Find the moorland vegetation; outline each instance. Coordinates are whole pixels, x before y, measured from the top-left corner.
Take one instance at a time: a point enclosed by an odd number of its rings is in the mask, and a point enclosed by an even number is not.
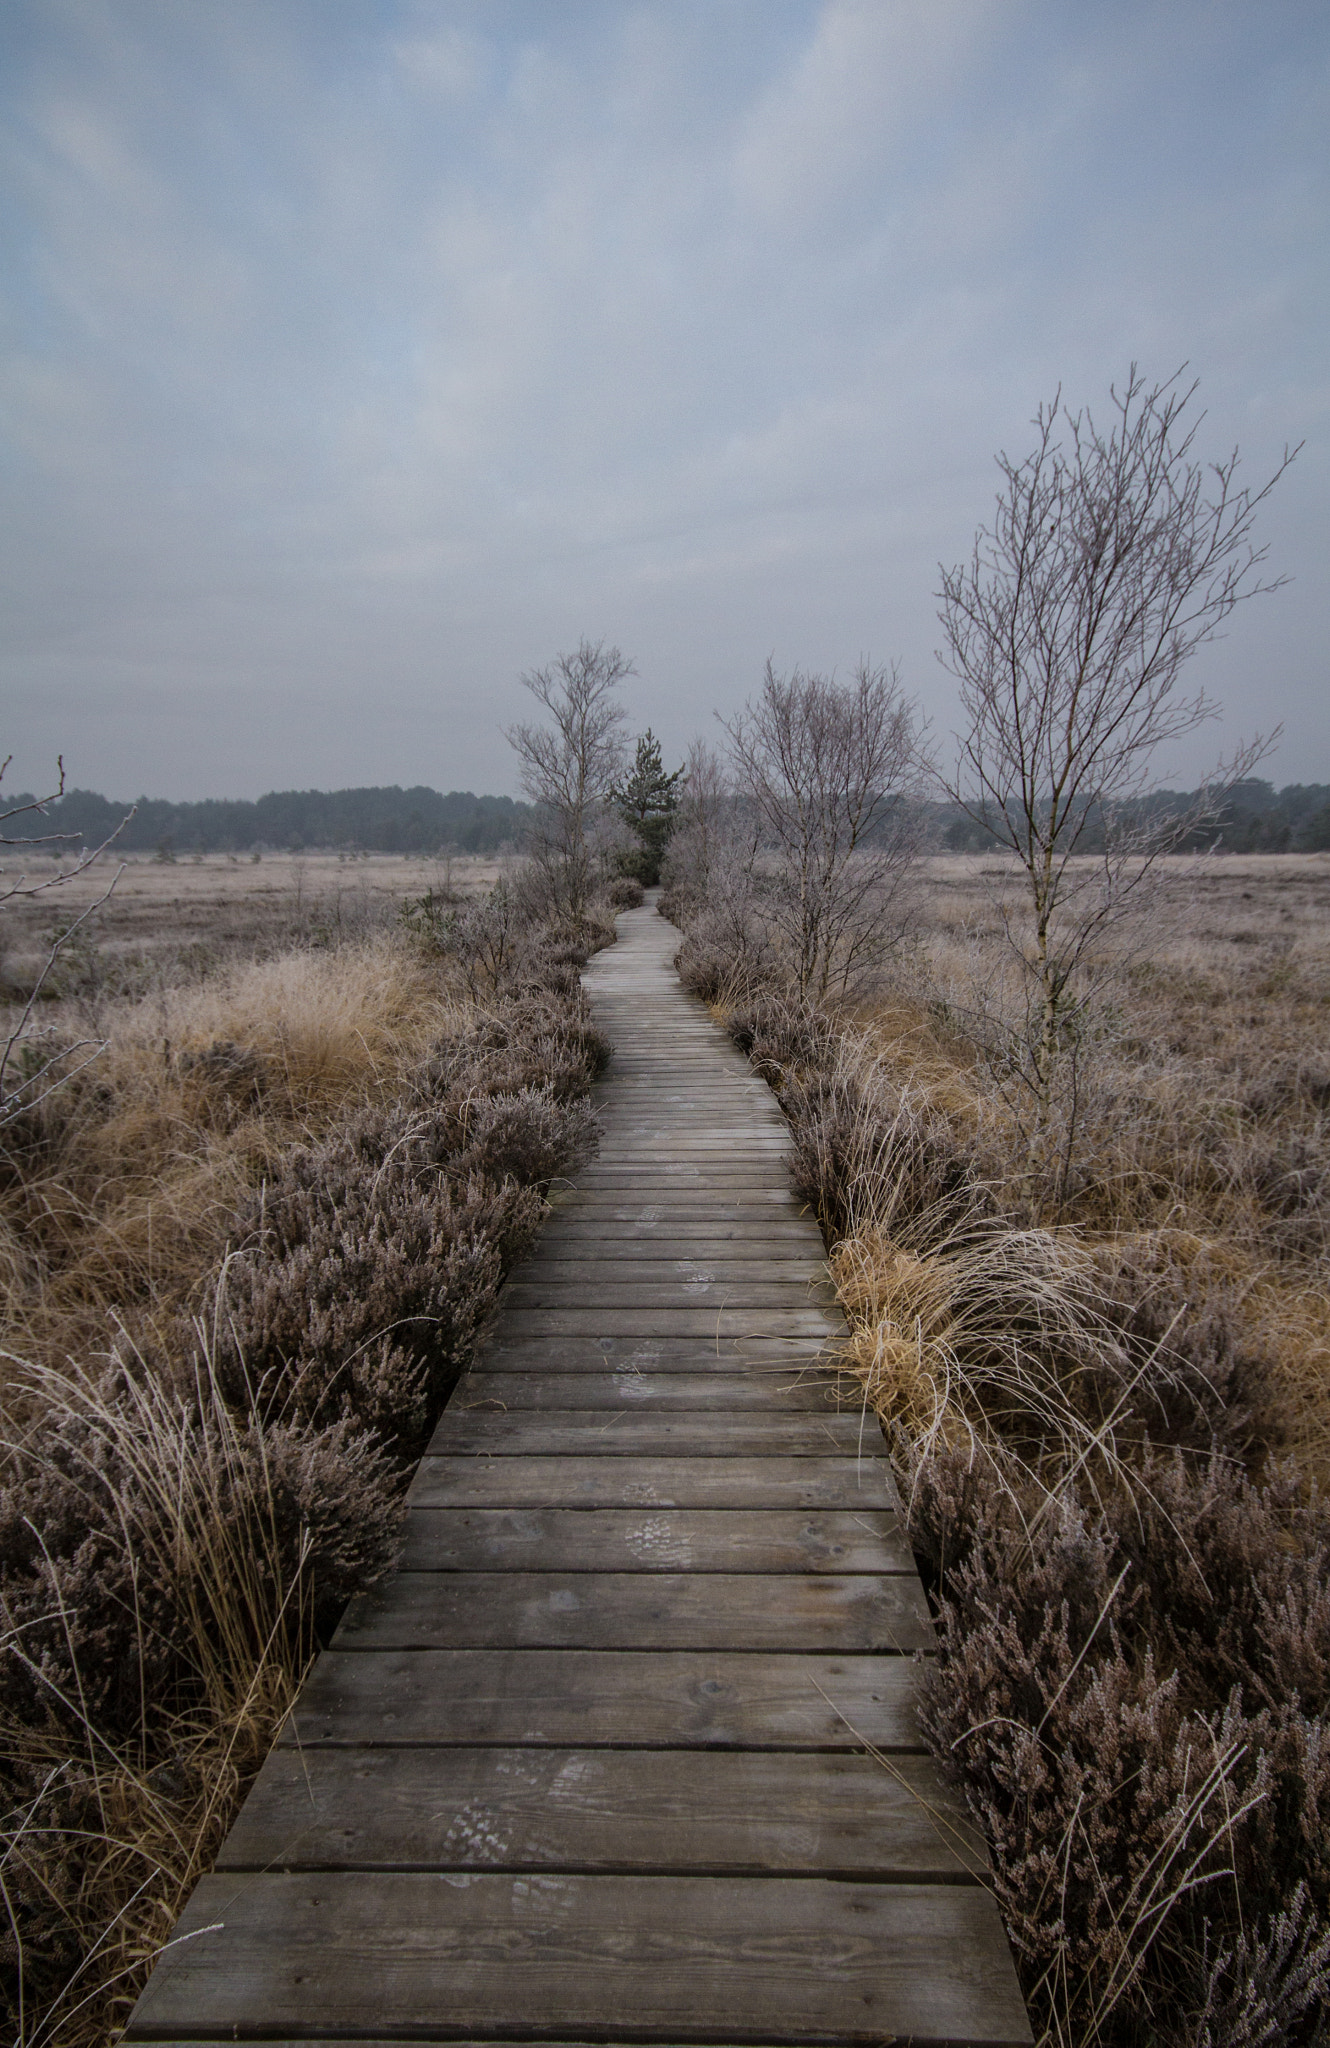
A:
[[[0,1162],[0,1248],[7,1280],[0,1554],[6,1994],[23,2043],[105,2040],[216,1842],[339,1604],[391,1559],[402,1482],[550,1188],[595,1142],[585,1092],[605,1053],[581,1002],[578,967],[659,871],[684,973],[775,1090],[794,1131],[796,1185],[821,1222],[850,1333],[833,1365],[881,1418],[938,1626],[938,1653],[921,1667],[924,1732],[979,1822],[1039,2041],[1061,2048],[1315,2048],[1330,2026],[1330,1347],[1326,1333],[1330,1135],[1330,873],[1320,859],[1204,856],[1255,782],[1256,743],[1182,802],[1153,782],[1155,749],[1211,712],[1176,688],[1186,659],[1263,577],[1251,525],[1263,496],[1195,463],[1184,393],[1130,378],[1105,433],[1054,404],[1025,463],[1002,462],[1003,497],[968,566],[943,578],[944,630],[968,721],[955,764],[942,764],[894,670],[864,662],[851,682],[770,665],[748,707],[670,773],[649,730],[629,763],[620,651],[590,641],[523,679],[541,715],[510,732],[535,817],[524,855],[486,889],[458,890],[451,867],[387,920],[368,894],[338,891],[335,920],[302,879],[220,944],[99,972],[88,928],[58,930],[8,969],[15,1033]],[[24,974],[57,999],[24,1008]]]
[[[1239,600],[1265,587],[1251,521],[1264,493],[1238,489],[1233,460],[1204,475],[1183,416],[1190,395],[1130,377],[1105,430],[1047,407],[1030,458],[1003,462],[997,513],[966,566],[944,574],[942,623],[966,722],[942,779],[985,851],[921,864],[909,834],[910,772],[932,765],[891,676],[865,670],[854,684],[771,671],[722,758],[697,750],[659,906],[683,928],[680,969],[776,1091],[794,1132],[796,1185],[820,1220],[851,1336],[836,1364],[881,1418],[938,1627],[938,1654],[921,1667],[924,1733],[988,1839],[991,1871],[1040,2043],[1076,2048],[1231,2048],[1324,2042],[1330,2018],[1330,1341],[1327,1334],[1330,1167],[1330,873],[1323,863],[1187,858],[1261,754],[1245,747],[1183,808],[1156,800],[1155,748],[1193,729],[1213,708],[1178,688],[1184,664]],[[823,769],[892,719],[901,724],[894,782],[868,780],[897,857],[869,889],[854,776]]]
[[[171,944],[172,870],[157,868],[162,893],[135,906],[143,938],[99,966],[97,934],[26,898],[27,932],[7,959],[14,1045],[0,1141],[0,1260],[6,1281],[0,1392],[6,1467],[0,1495],[0,1774],[0,1969],[5,2010],[22,2048],[112,2039],[342,1605],[393,1559],[405,1480],[510,1268],[538,1229],[548,1191],[596,1142],[586,1091],[607,1055],[580,995],[579,967],[613,932],[603,899],[574,921],[550,919],[539,886],[518,872],[484,894],[449,885],[392,906],[352,891],[334,907],[300,877],[276,899],[234,872],[209,945],[193,918]],[[47,996],[37,1011],[17,997],[40,978]]]

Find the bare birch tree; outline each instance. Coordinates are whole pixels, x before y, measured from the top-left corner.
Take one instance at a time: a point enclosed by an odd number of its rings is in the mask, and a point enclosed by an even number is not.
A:
[[[1187,809],[1162,817],[1144,801],[1155,788],[1155,751],[1218,714],[1205,693],[1180,694],[1181,670],[1243,599],[1281,587],[1259,573],[1267,551],[1252,540],[1256,512],[1298,451],[1287,451],[1271,477],[1255,491],[1237,485],[1238,453],[1206,468],[1192,453],[1201,416],[1186,417],[1197,387],[1175,377],[1149,388],[1133,363],[1122,391],[1112,388],[1109,427],[1063,407],[1060,391],[1036,413],[1036,446],[1022,461],[998,455],[1002,484],[992,525],[978,529],[970,564],[941,570],[942,661],[959,680],[963,722],[958,765],[946,794],[1014,856],[1023,881],[1023,910],[1002,915],[1026,993],[1026,1027],[1012,1048],[1029,1104],[1029,1171],[1065,1182],[1075,1138],[1078,1058],[1090,998],[1110,935],[1133,912],[1156,860],[1214,814],[1231,784],[1248,773],[1270,743],[1256,739],[1217,766]]]
[[[597,831],[626,757],[623,729],[627,715],[617,695],[620,684],[637,671],[617,648],[582,640],[574,654],[559,654],[551,664],[523,675],[520,681],[549,716],[552,725],[521,723],[506,729],[505,736],[519,756],[521,785],[538,809],[529,849],[546,883],[555,909],[575,919],[584,915],[593,887]]]
[[[696,915],[707,900],[722,861],[729,856],[734,838],[734,801],[726,764],[706,739],[696,736],[690,743],[685,760],[678,811],[673,832],[662,863],[662,878],[667,895],[684,918]]]
[[[851,684],[796,669],[786,678],[768,660],[761,692],[733,722],[725,722],[736,790],[755,824],[762,902],[803,993],[824,1000],[833,989],[844,995],[879,962],[901,931],[904,886],[919,846],[912,796],[916,795],[921,735],[914,707],[901,693],[897,670],[861,662]]]
[[[725,758],[703,738],[697,736],[689,746],[677,822],[662,864],[662,911],[687,930],[691,940],[706,953],[717,970],[718,982],[736,994],[771,965],[772,945],[763,918],[756,858],[758,834],[752,809],[738,799]]]
[[[65,950],[79,931],[108,900],[124,866],[112,876],[103,892],[53,937],[27,995],[12,1009],[8,1020],[0,1029],[0,1128],[42,1101],[106,1049],[104,1040],[84,1039],[69,1043],[34,1025],[36,1010]],[[14,901],[46,895],[91,867],[115,840],[133,815],[132,809],[98,847],[76,853],[68,866],[60,865],[47,877],[33,877],[22,865],[13,871],[0,868],[0,909]],[[0,811],[0,848],[31,853],[81,845],[80,835],[51,832],[16,835],[6,829],[19,817],[44,816],[65,791],[64,759],[59,758],[57,788],[40,798],[25,798]],[[8,755],[0,765],[1,783],[13,757]]]

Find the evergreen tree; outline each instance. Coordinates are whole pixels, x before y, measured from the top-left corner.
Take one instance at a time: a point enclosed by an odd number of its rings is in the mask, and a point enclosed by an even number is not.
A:
[[[649,728],[637,741],[634,765],[630,774],[610,794],[616,812],[638,841],[638,845],[621,863],[625,871],[649,887],[659,883],[663,856],[676,821],[684,775],[683,766],[669,775],[664,771],[660,745]]]

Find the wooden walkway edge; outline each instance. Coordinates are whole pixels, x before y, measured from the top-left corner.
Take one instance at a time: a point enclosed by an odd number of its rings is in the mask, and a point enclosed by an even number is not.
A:
[[[915,1652],[931,1648],[930,1624],[873,1418],[842,1407],[817,1355],[841,1331],[817,1231],[788,1190],[786,1129],[772,1096],[672,971],[677,935],[650,907],[621,916],[619,944],[593,961],[586,982],[616,1051],[598,1097],[605,1133],[599,1156],[562,1197],[531,1261],[510,1279],[492,1336],[454,1395],[412,1484],[401,1569],[350,1608],[134,2011],[127,2042],[584,2043],[942,2043],[1024,2048],[1031,2034],[978,1842],[921,1744],[914,1717]]]

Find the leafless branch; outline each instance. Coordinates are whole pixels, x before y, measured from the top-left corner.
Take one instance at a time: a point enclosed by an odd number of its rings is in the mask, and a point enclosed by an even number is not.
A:
[[[781,677],[768,660],[761,692],[734,721],[724,721],[737,793],[752,815],[763,860],[764,906],[794,968],[800,990],[824,999],[834,986],[844,994],[898,936],[902,890],[918,848],[912,797],[918,791],[921,736],[914,707],[902,696],[897,671],[861,661],[851,684],[797,670]]]
[[[1256,490],[1237,485],[1238,453],[1206,468],[1193,454],[1200,418],[1185,418],[1197,387],[1175,376],[1149,389],[1133,363],[1123,390],[1111,390],[1111,426],[1101,432],[1088,412],[1068,413],[1058,392],[1035,416],[1036,446],[1022,461],[999,455],[1002,482],[992,526],[978,529],[970,564],[941,571],[942,661],[958,679],[964,724],[948,797],[1014,856],[1025,881],[1026,913],[1004,925],[1033,990],[1025,1070],[1036,1105],[1031,1160],[1046,1143],[1055,1089],[1092,958],[1132,909],[1158,859],[1216,816],[1232,784],[1249,774],[1276,736],[1249,741],[1214,771],[1190,806],[1164,815],[1150,808],[1156,750],[1218,715],[1205,693],[1179,694],[1180,671],[1244,599],[1282,587],[1262,574],[1267,551],[1254,540],[1255,515],[1299,450],[1287,450],[1269,479]]]
[[[538,808],[530,849],[552,888],[557,906],[575,917],[584,912],[591,888],[595,826],[625,762],[624,711],[617,694],[620,684],[637,671],[618,649],[582,639],[575,653],[558,655],[552,664],[523,675],[520,681],[554,722],[550,725],[518,723],[504,731],[519,757],[521,786]]]

